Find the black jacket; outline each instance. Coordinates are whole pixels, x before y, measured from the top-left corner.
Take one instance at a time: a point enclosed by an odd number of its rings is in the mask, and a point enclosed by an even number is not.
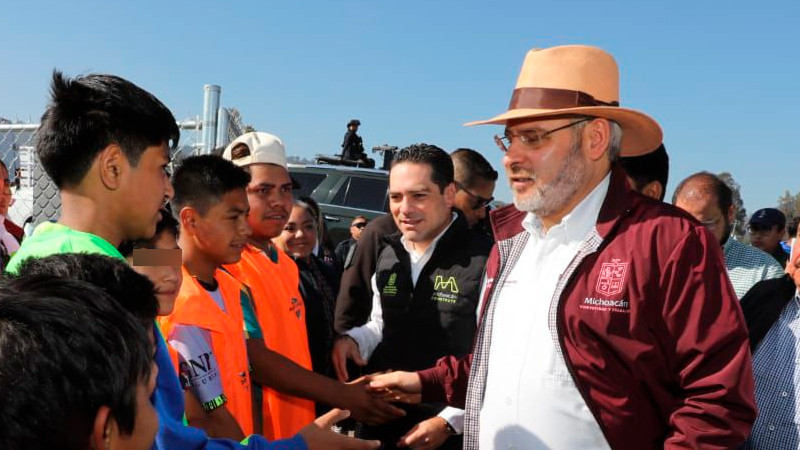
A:
[[[431,366],[441,357],[447,355],[464,355],[470,352],[476,326],[476,315],[483,272],[492,243],[483,236],[471,231],[463,217],[459,215],[439,241],[428,263],[423,267],[416,284],[412,283],[410,257],[400,241],[401,235],[399,231],[386,237],[384,246],[379,255],[375,272],[377,288],[380,292],[384,323],[383,339],[370,358],[370,370],[419,370]]]
[[[354,130],[348,130],[344,137],[342,145],[343,150],[342,153],[342,158],[352,160],[356,160],[361,159],[364,155],[364,151],[362,139]]]
[[[753,286],[740,301],[741,306],[749,332],[750,344],[751,351],[755,351],[758,345],[776,321],[787,304],[794,296],[797,288],[790,276],[786,275],[779,278],[763,280]]]
[[[341,283],[336,304],[334,325],[337,332],[341,333],[367,322],[371,311],[372,299],[372,292],[370,280],[375,271],[378,254],[385,244],[382,238],[398,231],[391,214],[386,214],[369,222],[356,244],[356,249],[350,265],[344,268],[341,278]]]
[[[300,284],[299,289],[305,304],[306,315],[305,316],[309,347],[313,370],[318,373],[329,376],[334,376],[330,355],[335,335],[333,328],[333,316],[335,297],[338,290],[338,279],[333,269],[317,257],[312,254],[308,261],[299,259],[295,260],[299,270]]]
[[[338,275],[341,276],[344,271],[345,267],[350,265],[348,263],[352,261],[353,257],[351,257],[351,261],[347,261],[347,257],[351,250],[356,244],[356,242],[352,237],[347,239],[340,242],[336,247],[334,251],[335,260],[334,263],[334,267],[336,270]]]

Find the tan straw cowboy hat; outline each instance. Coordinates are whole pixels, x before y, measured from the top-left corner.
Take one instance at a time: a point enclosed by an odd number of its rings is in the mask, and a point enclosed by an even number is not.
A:
[[[619,107],[619,76],[617,64],[610,54],[596,47],[574,45],[548,48],[530,50],[527,54],[507,111],[491,119],[467,123],[467,126],[483,124],[506,124],[508,120],[542,118],[566,115],[584,115],[609,119],[619,124],[623,131],[621,156],[635,156],[652,152],[662,143],[662,132],[657,122],[646,114],[630,109]]]

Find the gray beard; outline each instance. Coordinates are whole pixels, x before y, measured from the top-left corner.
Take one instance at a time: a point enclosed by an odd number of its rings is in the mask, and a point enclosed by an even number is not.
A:
[[[560,211],[575,195],[585,180],[587,173],[587,162],[581,158],[581,139],[574,139],[567,157],[558,171],[556,178],[546,184],[537,184],[531,193],[524,196],[514,193],[514,204],[518,210],[530,212],[539,217],[548,217]],[[534,181],[538,178],[534,173]]]

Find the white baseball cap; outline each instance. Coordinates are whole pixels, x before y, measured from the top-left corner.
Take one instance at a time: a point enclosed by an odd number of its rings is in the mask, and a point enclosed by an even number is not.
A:
[[[223,153],[223,158],[232,162],[238,166],[247,166],[252,164],[261,163],[273,164],[288,169],[285,147],[281,139],[274,135],[262,132],[248,132],[238,137],[229,144],[225,149]],[[249,150],[249,155],[239,158],[233,160],[232,153],[232,149],[242,144],[246,145]]]

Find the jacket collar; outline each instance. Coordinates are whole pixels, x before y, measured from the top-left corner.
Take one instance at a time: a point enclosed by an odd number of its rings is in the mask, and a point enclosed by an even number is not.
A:
[[[601,238],[605,238],[614,228],[623,215],[627,215],[633,206],[635,196],[631,195],[632,191],[628,185],[624,170],[617,164],[613,164],[608,191],[601,207],[596,226],[597,231]],[[519,210],[512,204],[495,210],[490,213],[490,218],[497,241],[508,239],[524,231],[522,221],[527,213]]]

